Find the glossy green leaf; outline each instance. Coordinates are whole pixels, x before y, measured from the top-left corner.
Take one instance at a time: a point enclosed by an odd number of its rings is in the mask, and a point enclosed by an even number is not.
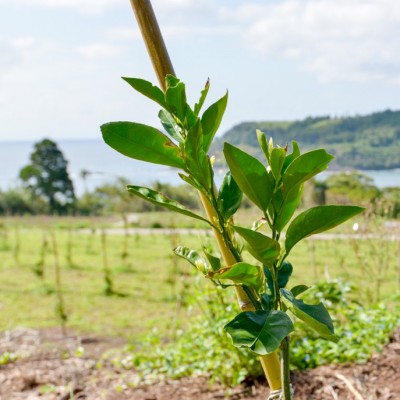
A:
[[[182,142],[182,140],[181,131],[179,127],[176,123],[173,117],[168,111],[164,110],[160,110],[159,114],[158,115],[162,125],[169,135],[178,142]]]
[[[304,285],[300,284],[302,285],[297,285],[293,287],[290,291],[291,291],[294,297],[296,297],[303,293],[310,288],[309,287],[309,286]]]
[[[287,168],[294,160],[295,159],[300,156],[300,149],[296,141],[292,141],[292,153],[291,153],[286,156],[282,171],[284,172]]]
[[[203,140],[203,135],[200,122],[198,121],[188,132],[187,137],[184,143],[184,151],[186,166],[192,176],[206,188],[212,188],[212,175],[208,157],[202,146]]]
[[[221,122],[226,109],[228,98],[228,92],[223,97],[209,107],[203,114],[201,118],[201,123],[204,137],[203,146],[204,151],[207,153]]]
[[[201,92],[201,94],[198,102],[195,104],[194,109],[194,113],[197,117],[198,116],[201,109],[207,96],[210,86],[210,82],[208,78],[204,88]]]
[[[263,132],[257,129],[256,132],[257,138],[259,145],[263,152],[269,164],[270,161],[270,156],[268,143],[265,135]]]
[[[243,194],[229,171],[225,175],[218,194],[218,199],[217,199],[220,212],[226,221],[237,211],[240,206],[242,200]]]
[[[246,153],[238,148],[227,143],[224,144],[224,154],[232,175],[242,192],[259,208],[264,212],[267,209],[271,199],[274,187],[274,183],[263,164],[255,158]]]
[[[277,281],[279,290],[281,288],[285,288],[293,271],[293,267],[291,263],[284,261],[281,268],[278,272]],[[268,287],[273,294],[274,291],[274,286],[273,279],[272,275],[270,271],[267,267],[264,267],[264,273],[267,280],[267,283]]]
[[[326,231],[342,223],[356,215],[362,212],[364,208],[355,206],[337,205],[327,205],[325,206],[318,206],[307,210],[298,215],[290,224],[286,233],[285,246],[287,254],[291,250],[296,243],[305,238],[318,233]]]
[[[127,188],[129,192],[152,203],[163,207],[187,216],[206,222],[212,226],[211,222],[201,216],[194,213],[179,203],[166,197],[160,193],[151,189],[145,187],[129,185],[128,184]]]
[[[282,169],[285,161],[286,155],[286,150],[283,148],[273,148],[271,152],[270,159],[270,165],[271,171],[274,177],[277,182],[281,179]]]
[[[255,353],[259,355],[266,355],[276,350],[280,345],[282,340],[294,330],[293,324],[289,317],[284,313],[280,311],[251,311],[249,312],[243,312],[239,314],[230,322],[224,327],[225,331],[231,336],[234,346],[241,348],[248,348]]]
[[[283,176],[283,191],[284,197],[288,194],[293,187],[302,183],[326,169],[329,163],[334,157],[326,152],[324,149],[318,149],[302,154],[294,159],[287,168]]]
[[[321,337],[334,342],[338,342],[338,337],[334,333],[334,329],[332,321],[328,312],[322,303],[315,305],[310,305],[306,304],[301,300],[296,299],[290,291],[285,289],[281,289],[281,298],[286,306],[296,317],[300,319],[317,332]]]
[[[217,279],[228,279],[233,281],[233,282],[241,284],[252,287],[258,290],[264,286],[265,277],[264,276],[263,270],[260,266],[254,265],[244,262],[240,262],[230,267],[225,268],[216,272],[210,273],[210,277]]]
[[[196,180],[195,180],[191,177],[187,175],[180,173],[178,173],[179,177],[185,182],[194,187],[195,189],[200,190],[201,190],[201,185],[198,184]]]
[[[207,275],[209,268],[207,261],[202,257],[195,251],[188,248],[184,246],[178,246],[172,251],[178,256],[185,259],[186,260],[202,273],[205,275]]]
[[[165,94],[165,100],[168,106],[169,111],[177,116],[182,122],[185,120],[187,103],[186,97],[185,84],[181,82],[174,77],[170,75],[166,77],[167,84],[167,88]]]
[[[267,266],[271,265],[278,258],[280,251],[280,247],[279,243],[275,240],[259,232],[253,231],[253,230],[237,226],[234,226],[233,229],[245,240],[246,244],[246,248],[250,253],[255,258],[263,264]]]
[[[263,310],[264,310],[268,311],[273,310],[274,304],[272,297],[267,294],[263,294],[262,299],[261,297],[261,302]]]
[[[154,101],[160,105],[164,108],[169,108],[165,100],[165,96],[163,91],[158,87],[153,85],[152,83],[142,79],[134,78],[123,77],[122,79],[126,81],[129,85],[142,94],[147,97]]]
[[[217,271],[221,269],[221,261],[219,257],[214,256],[205,250],[203,250],[205,255],[206,255],[207,259],[210,264],[213,271]]]
[[[284,198],[281,189],[276,193],[275,198],[279,198],[281,202],[277,209],[277,214],[275,222],[275,226],[278,231],[282,231],[286,225],[290,220],[293,216],[295,212],[301,201],[303,190],[303,184],[293,186]]]
[[[153,127],[137,123],[129,122],[111,122],[101,126],[101,129],[104,141],[111,147],[124,155],[135,159],[169,166],[184,169],[185,165],[180,153],[179,148],[163,134]]]

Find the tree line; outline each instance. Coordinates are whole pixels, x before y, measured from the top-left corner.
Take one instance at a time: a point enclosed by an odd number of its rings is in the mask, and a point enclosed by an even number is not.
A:
[[[0,191],[0,215],[97,215],[124,214],[131,212],[143,212],[161,210],[156,206],[128,193],[125,186],[130,183],[123,177],[118,178],[111,182],[105,183],[90,191],[85,187],[84,193],[80,196],[76,195],[73,182],[68,173],[68,162],[64,155],[55,142],[49,139],[44,139],[34,145],[29,164],[23,167],[19,173],[19,184],[14,188],[4,191]],[[378,189],[371,178],[359,171],[354,170],[349,172],[339,172],[330,176],[324,181],[314,180],[304,188],[305,194],[305,206],[319,205],[328,203],[372,205],[377,213],[383,214],[395,218],[400,217],[400,188],[396,187],[382,189]],[[184,185],[174,186],[165,183],[153,182],[152,189],[165,193],[167,197],[174,198],[190,209],[198,209],[200,205],[197,195],[190,187]],[[90,175],[90,171],[84,169],[80,174],[84,180]],[[244,197],[242,208],[250,207],[249,201]]]
[[[334,155],[335,159],[332,164],[332,168],[377,169],[392,169],[400,167],[400,153],[398,149],[398,143],[400,139],[400,111],[385,110],[385,111],[362,116],[344,117],[333,117],[329,116],[315,117],[309,117],[302,120],[292,121],[278,121],[244,122],[235,126],[224,134],[220,140],[215,143],[214,152],[221,154],[222,145],[225,141],[244,148],[258,158],[262,158],[254,131],[259,129],[274,139],[274,142],[284,147],[295,139],[304,151],[319,146],[325,148],[329,153]]]

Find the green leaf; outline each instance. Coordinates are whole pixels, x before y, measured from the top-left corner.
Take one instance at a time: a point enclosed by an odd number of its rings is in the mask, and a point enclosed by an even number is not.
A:
[[[135,195],[152,203],[193,218],[206,222],[212,226],[212,223],[203,217],[194,213],[179,203],[166,197],[160,193],[151,189],[144,187],[139,186],[128,185],[127,190],[131,193]]]
[[[182,140],[181,131],[179,127],[176,123],[173,117],[168,111],[164,110],[160,110],[158,116],[164,128],[170,136],[178,142],[182,142]]]
[[[124,155],[135,159],[169,166],[184,169],[185,163],[181,157],[179,148],[163,134],[153,127],[137,123],[129,122],[111,122],[101,126],[101,129],[104,141],[111,147]]]
[[[296,141],[292,141],[292,153],[286,156],[282,171],[284,172],[287,168],[293,161],[295,159],[300,156],[300,149]]]
[[[364,208],[355,206],[335,205],[329,205],[314,207],[299,214],[290,224],[286,233],[285,247],[288,254],[296,243],[305,238],[310,236],[330,229],[342,223],[356,215],[362,212]]]
[[[277,206],[274,201],[276,208],[277,216],[275,222],[275,226],[278,231],[282,231],[283,229],[293,216],[301,200],[303,191],[303,184],[293,186],[284,198],[281,190],[276,193],[275,198],[282,202]]]
[[[181,82],[176,78],[169,74],[166,79],[167,81],[167,88],[165,94],[165,99],[168,106],[169,111],[177,116],[179,120],[183,121],[185,120],[187,104],[186,100],[185,83]]]
[[[215,135],[219,127],[226,109],[228,97],[228,91],[223,97],[209,107],[203,114],[201,118],[201,123],[204,137],[203,146],[204,151],[207,153],[209,149]]]
[[[296,285],[290,290],[294,297],[296,297],[303,293],[307,290],[309,289],[309,287],[305,285]]]
[[[278,272],[277,280],[278,282],[278,288],[285,288],[293,271],[293,267],[291,263],[284,261],[281,268]],[[274,293],[274,286],[273,279],[272,275],[270,271],[267,267],[264,267],[264,273],[267,280],[267,284],[271,292]]]
[[[198,184],[196,180],[195,180],[191,177],[181,173],[178,173],[179,177],[185,182],[192,186],[198,190],[201,190],[201,185]]]
[[[209,189],[212,187],[212,175],[208,157],[202,146],[203,140],[203,135],[201,125],[199,121],[188,131],[187,137],[184,143],[184,151],[186,166],[192,176],[206,188]]]
[[[253,230],[237,226],[233,226],[233,229],[245,240],[247,249],[252,256],[265,265],[269,266],[278,258],[280,251],[280,247],[279,243],[275,240],[259,232],[253,231]]]
[[[210,84],[210,82],[208,78],[204,88],[201,92],[201,94],[198,103],[195,104],[194,109],[194,113],[197,117],[198,116],[201,109],[207,96],[209,90]]]
[[[268,311],[273,310],[274,304],[272,297],[267,294],[264,294],[261,299],[262,309]]]
[[[294,330],[293,324],[289,317],[284,313],[280,311],[249,311],[240,313],[230,322],[224,327],[225,331],[231,336],[234,346],[241,348],[248,348],[255,353],[259,355],[264,355],[274,352],[280,345],[282,340]]]
[[[214,256],[205,250],[203,248],[204,253],[206,256],[210,264],[213,271],[217,271],[221,269],[221,262],[220,258]]]
[[[233,281],[233,282],[241,284],[252,287],[258,290],[264,286],[265,277],[264,276],[263,269],[259,266],[243,262],[238,262],[240,263],[235,264],[230,267],[225,268],[216,272],[210,273],[209,276],[216,279],[228,279]]]
[[[270,158],[269,147],[264,133],[261,131],[257,129],[256,128],[256,133],[258,142],[260,147],[262,150],[267,160],[269,164],[270,162]]]
[[[207,261],[202,257],[195,251],[188,248],[184,246],[178,246],[172,251],[178,256],[185,259],[186,260],[202,273],[205,275],[207,275],[209,268]]]
[[[165,100],[165,96],[163,91],[158,87],[153,85],[152,83],[142,79],[134,78],[123,77],[122,79],[124,80],[137,91],[154,101],[160,105],[164,108],[169,108]]]
[[[328,312],[322,303],[315,305],[310,305],[306,304],[301,300],[296,299],[290,291],[285,289],[280,289],[281,297],[284,303],[287,307],[296,317],[300,319],[317,332],[321,337],[334,342],[338,342],[338,337],[334,333],[334,329],[332,321]]]
[[[271,152],[270,161],[270,163],[271,171],[277,182],[281,179],[282,170],[285,160],[286,154],[286,150],[283,148],[273,148]]]
[[[244,152],[238,148],[227,143],[224,143],[224,154],[232,175],[239,187],[255,205],[264,212],[267,209],[271,199],[274,187],[274,182],[268,174],[263,164],[255,158]]]
[[[229,171],[225,175],[218,194],[218,199],[217,199],[220,212],[226,221],[237,211],[240,206],[242,200],[243,194]]]
[[[324,149],[318,149],[302,154],[294,159],[287,168],[283,176],[283,193],[285,198],[285,193],[288,194],[293,187],[302,183],[326,169],[329,163],[334,157],[326,152]]]

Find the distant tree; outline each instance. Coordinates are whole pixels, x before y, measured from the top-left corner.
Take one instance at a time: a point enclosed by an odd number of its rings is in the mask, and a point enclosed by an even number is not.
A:
[[[50,213],[65,214],[72,211],[74,208],[76,200],[73,184],[69,176],[67,168],[68,163],[63,154],[58,147],[56,143],[49,139],[45,139],[35,144],[34,149],[30,157],[31,163],[20,170],[20,178],[25,186],[31,193],[35,197],[43,198],[47,201]]]
[[[332,203],[345,204],[354,203],[366,205],[377,199],[380,195],[380,190],[375,186],[372,178],[359,171],[351,171],[347,172],[342,172],[334,174],[328,177],[325,183],[327,188],[326,192],[327,202]]]

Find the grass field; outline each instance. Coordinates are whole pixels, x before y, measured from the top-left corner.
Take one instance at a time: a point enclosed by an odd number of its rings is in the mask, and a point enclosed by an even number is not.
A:
[[[212,238],[203,234],[181,235],[177,232],[167,236],[155,230],[149,235],[105,234],[105,248],[101,239],[101,229],[114,226],[118,221],[111,218],[83,219],[61,218],[0,219],[0,332],[20,326],[39,328],[57,325],[54,258],[51,234],[55,237],[61,270],[62,289],[68,317],[67,326],[82,332],[131,338],[141,336],[155,327],[167,333],[180,325],[182,293],[191,283],[193,278],[191,267],[172,253],[171,249],[179,243],[201,251],[201,245],[212,243]],[[394,240],[387,240],[383,237],[356,239],[349,238],[308,239],[293,252],[290,259],[295,268],[292,284],[304,283],[310,285],[316,281],[337,278],[349,280],[359,287],[360,302],[368,302],[389,297],[398,291],[398,269],[399,243]],[[151,226],[156,222],[162,226],[189,226],[187,219],[182,219],[168,213],[154,213],[143,216],[133,226]],[[104,255],[112,275],[115,294],[111,296],[104,295]],[[40,277],[34,272],[41,263],[44,268],[44,276]],[[351,224],[342,228],[346,233],[351,230]]]

